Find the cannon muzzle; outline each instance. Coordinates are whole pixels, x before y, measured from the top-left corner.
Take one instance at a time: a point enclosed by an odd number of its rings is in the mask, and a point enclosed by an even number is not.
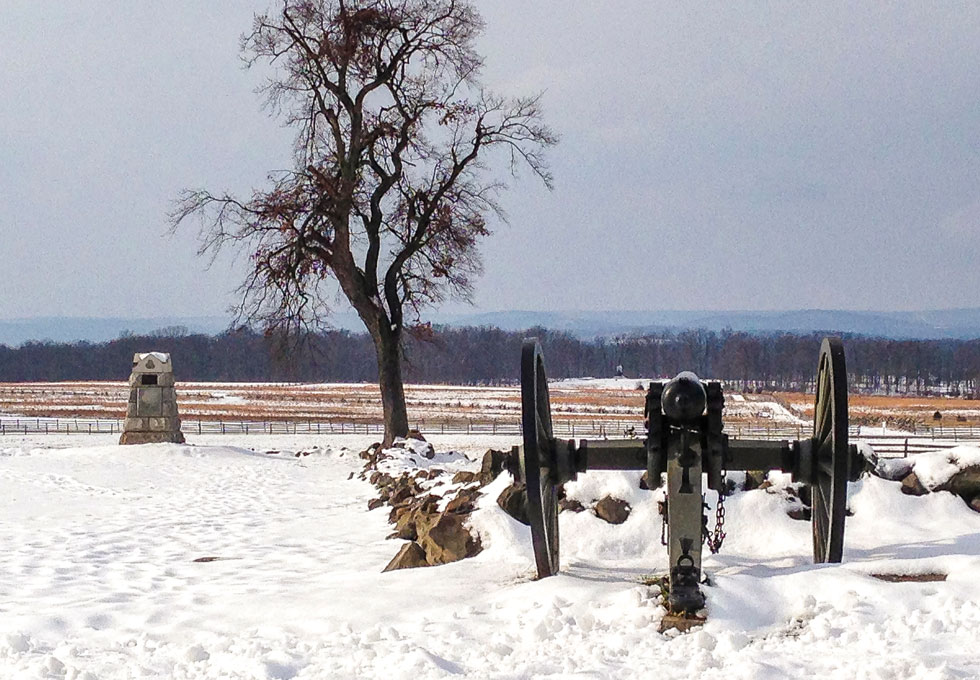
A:
[[[664,414],[670,419],[683,422],[691,421],[703,415],[706,407],[707,398],[705,388],[697,376],[693,372],[686,371],[680,373],[665,385],[662,395],[662,406]]]

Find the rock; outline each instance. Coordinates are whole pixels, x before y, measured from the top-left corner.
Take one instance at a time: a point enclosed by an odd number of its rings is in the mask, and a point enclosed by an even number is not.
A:
[[[472,512],[475,508],[475,504],[477,499],[481,494],[478,489],[462,490],[458,495],[449,502],[446,507],[446,512],[457,514],[466,514]]]
[[[426,554],[423,548],[417,542],[411,542],[405,544],[383,570],[385,572],[406,568],[412,568],[429,566],[426,558]]]
[[[517,462],[511,454],[491,449],[484,454],[482,461],[481,468],[478,476],[478,480],[481,486],[485,486],[491,483],[502,472],[506,470],[514,473],[517,468]]]
[[[627,520],[631,509],[627,501],[607,496],[596,503],[595,510],[596,516],[611,524],[621,524]]]
[[[429,477],[429,471],[425,469],[417,471],[413,477],[417,480],[427,480]]]
[[[405,485],[398,488],[389,496],[388,503],[393,506],[397,506],[405,504],[411,501],[415,495],[411,487]]]
[[[460,471],[455,474],[451,480],[453,484],[469,484],[478,479],[478,473],[470,471]]]
[[[435,453],[433,445],[423,440],[425,439],[413,437],[410,432],[408,437],[404,439],[397,439],[392,443],[391,448],[396,449],[402,449],[410,452],[416,455],[420,455],[425,458],[430,459],[434,458]]]
[[[875,461],[872,473],[876,476],[891,481],[901,481],[911,473],[913,469],[913,461],[907,458],[879,458]]]
[[[527,511],[527,498],[525,484],[515,482],[503,490],[497,498],[498,505],[509,515],[516,520],[526,525],[530,524]]]
[[[760,490],[764,490],[768,489],[773,486],[772,482],[770,480],[766,479],[757,487],[759,491]]]
[[[582,503],[577,500],[565,498],[558,501],[559,511],[583,512],[585,508]]]
[[[399,538],[405,540],[414,541],[418,538],[416,522],[419,511],[418,509],[406,509],[406,511],[401,513],[395,522],[395,535]]]
[[[768,471],[759,470],[745,471],[745,481],[743,485],[743,490],[748,491],[756,489],[767,479]]]
[[[416,522],[418,534],[418,543],[424,550],[428,564],[433,565],[445,564],[478,554],[482,549],[479,540],[473,537],[463,523],[463,516],[445,512],[429,523]]]
[[[901,490],[904,494],[917,496],[921,496],[929,493],[929,489],[924,486],[913,471],[909,473],[906,477],[902,479],[902,483]]]
[[[810,521],[811,519],[812,513],[810,508],[805,506],[799,505],[791,508],[787,511],[787,515],[794,520]]]
[[[385,501],[381,498],[373,498],[368,503],[368,510],[370,511],[380,507],[384,505]]]
[[[359,453],[359,457],[366,460],[370,462],[374,461],[377,454],[381,447],[380,443],[376,442],[371,445],[366,449]]]
[[[946,482],[933,490],[946,490],[961,496],[964,500],[968,500],[980,495],[980,465],[975,465],[964,468],[956,473]]]
[[[973,510],[980,513],[980,496],[977,496],[968,502],[968,506]]]
[[[417,509],[416,507],[410,506],[400,506],[396,507],[393,507],[389,513],[388,520],[389,524],[397,524],[402,515]]]
[[[639,484],[639,488],[643,490],[651,490],[650,482],[649,481],[648,474],[645,470],[640,479]],[[654,488],[659,488],[662,483],[662,478],[659,482]]]
[[[413,439],[419,441],[426,442],[426,440],[418,429],[410,429],[408,432],[407,439]]]

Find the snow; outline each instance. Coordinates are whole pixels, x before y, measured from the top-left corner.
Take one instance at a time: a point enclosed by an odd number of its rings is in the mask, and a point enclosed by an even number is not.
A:
[[[159,362],[164,363],[170,363],[170,357],[169,353],[167,353],[152,351],[154,352],[142,353],[137,354],[139,361],[143,361],[148,357],[156,358]]]
[[[633,512],[623,525],[607,525],[588,511],[560,515],[562,573],[536,582],[528,529],[501,511],[493,499],[511,480],[505,473],[486,489],[469,521],[485,548],[477,557],[445,566],[380,573],[402,543],[388,539],[387,509],[366,510],[376,490],[356,476],[364,463],[356,453],[373,442],[364,436],[201,436],[190,445],[116,446],[112,435],[9,437],[0,440],[0,678],[494,678],[977,678],[980,659],[975,640],[980,636],[980,516],[950,493],[904,496],[896,483],[870,477],[852,485],[843,565],[811,565],[809,524],[788,518],[787,476],[772,474],[773,488],[736,494],[727,500],[727,540],[721,554],[705,558],[709,620],[699,632],[658,634],[662,611],[656,590],[643,579],[664,574],[667,565],[655,502],[663,493],[638,490],[639,473],[595,472],[582,475],[567,491],[587,505],[609,493],[628,500]],[[420,466],[475,470],[485,448],[509,449],[515,437],[431,437],[437,455],[427,460],[414,445],[389,451],[391,471]],[[935,573],[948,574],[944,583],[887,583],[871,575]],[[978,449],[963,449],[957,457],[980,456]]]
[[[917,476],[924,486],[930,489],[934,489],[948,481],[957,472],[971,466],[980,466],[980,448],[968,446],[958,446],[943,451],[939,451],[922,454],[915,458],[914,470]]]

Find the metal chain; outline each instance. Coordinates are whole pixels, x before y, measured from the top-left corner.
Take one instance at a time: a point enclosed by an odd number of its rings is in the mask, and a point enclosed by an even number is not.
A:
[[[662,520],[661,543],[664,547],[668,545],[667,536],[668,518],[667,513],[668,511],[666,494],[662,506],[663,511],[661,514]]]
[[[713,531],[711,535],[706,536],[706,542],[709,549],[712,554],[718,554],[726,537],[726,534],[723,529],[725,520],[725,508],[724,503],[727,490],[727,469],[723,466],[721,472],[721,490],[719,493],[716,511],[716,522]]]

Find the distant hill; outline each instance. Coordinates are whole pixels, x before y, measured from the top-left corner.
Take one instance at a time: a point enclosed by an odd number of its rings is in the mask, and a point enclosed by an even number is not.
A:
[[[582,339],[694,329],[721,331],[727,329],[752,333],[790,332],[795,333],[828,332],[856,334],[897,339],[965,339],[980,338],[980,308],[891,312],[836,310],[736,311],[677,310],[657,311],[521,311],[515,310],[461,314],[433,314],[432,323],[454,327],[475,326],[494,326],[511,332],[537,326],[564,331]],[[87,318],[65,317],[41,317],[26,319],[0,320],[0,344],[16,346],[28,341],[74,342],[78,341],[101,342],[114,339],[126,333],[147,334],[159,331],[216,334],[228,328],[230,320],[222,317]],[[363,330],[354,314],[339,314],[334,320],[336,327],[356,331]]]
[[[755,333],[791,332],[795,333],[826,332],[849,333],[898,339],[959,339],[980,338],[980,308],[891,312],[836,310],[738,311],[589,311],[573,312],[505,311],[452,316],[445,319],[445,323],[455,326],[478,325],[496,326],[506,330],[517,330],[536,326],[565,331],[582,338],[657,332],[669,330],[701,329],[719,331],[727,329]]]
[[[92,342],[103,342],[115,339],[125,334],[146,334],[158,332],[177,333],[184,331],[190,333],[217,334],[229,327],[230,320],[219,317],[173,317],[127,318],[61,317],[38,317],[23,319],[0,319],[0,344],[16,346],[28,341],[45,341],[64,343],[83,341]]]

